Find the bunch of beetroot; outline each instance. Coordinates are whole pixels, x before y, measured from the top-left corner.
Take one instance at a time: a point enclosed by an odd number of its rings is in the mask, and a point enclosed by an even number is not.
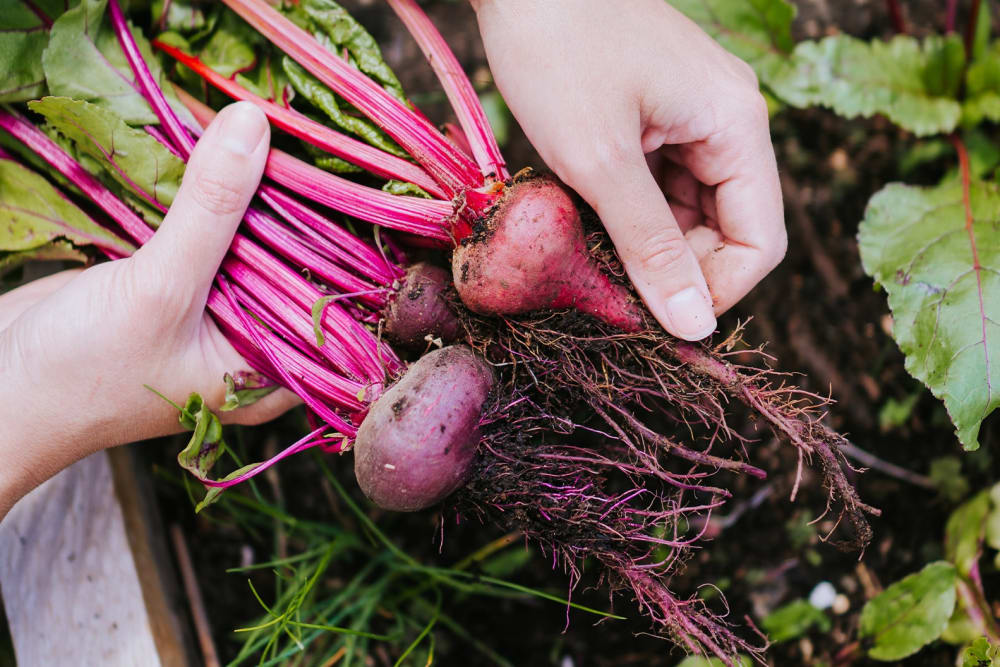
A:
[[[208,475],[219,454],[217,420],[193,400],[181,416],[202,430],[180,459],[215,494],[312,445],[339,452],[353,450],[358,484],[383,508],[410,512],[437,505],[524,532],[577,581],[584,558],[604,565],[611,587],[628,591],[654,622],[688,650],[732,662],[739,651],[760,654],[700,602],[671,594],[669,580],[701,537],[712,511],[726,502],[728,474],[766,475],[747,461],[749,443],[730,423],[733,403],[739,403],[824,472],[831,507],[852,522],[859,545],[870,539],[863,505],[844,475],[839,436],[820,423],[823,401],[780,382],[766,370],[732,365],[718,349],[674,340],[660,330],[634,295],[599,224],[556,179],[526,172],[511,178],[473,88],[444,41],[414,0],[388,0],[434,66],[459,123],[442,134],[408,101],[368,35],[333,0],[302,0],[283,12],[263,0],[225,0],[225,4],[258,32],[260,53],[283,52],[281,70],[260,60],[252,65],[268,75],[253,81],[242,71],[216,71],[206,50],[168,30],[152,43],[175,62],[176,88],[157,75],[148,45],[128,23],[116,0],[108,0],[108,18],[129,84],[159,121],[132,128],[134,141],[182,165],[211,114],[208,87],[261,106],[276,128],[307,144],[313,164],[274,148],[260,188],[219,274],[208,305],[218,324],[258,374],[228,378],[235,408],[279,384],[295,392],[305,403],[315,430],[270,461],[249,465],[218,481]],[[69,196],[86,202],[105,227],[138,246],[151,237],[154,218],[169,204],[133,178],[126,193],[79,158],[95,150],[119,165],[91,133],[82,138],[67,130],[66,108],[78,122],[105,112],[84,101],[49,96],[27,106],[46,117],[56,141],[14,109],[0,110],[0,125],[70,185]],[[87,0],[55,21],[39,10],[40,23],[54,32],[72,11],[103,9],[105,0]],[[199,10],[165,3],[162,24],[171,10],[194,22]],[[105,255],[122,257],[121,244],[103,244]],[[227,11],[214,19],[247,28]],[[293,105],[292,91],[309,101]]]

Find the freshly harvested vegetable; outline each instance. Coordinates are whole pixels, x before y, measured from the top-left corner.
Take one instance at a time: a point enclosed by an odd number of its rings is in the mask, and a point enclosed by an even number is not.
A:
[[[461,345],[446,347],[429,353],[410,366],[405,376],[372,405],[358,432],[354,448],[356,478],[363,492],[377,504],[385,509],[407,511],[423,509],[439,503],[468,480],[481,436],[480,425],[488,396],[495,382],[492,368],[469,348]]]
[[[384,333],[391,342],[407,349],[417,349],[426,348],[429,337],[448,344],[459,338],[461,324],[452,309],[448,299],[448,294],[451,284],[448,272],[441,268],[425,262],[419,262],[408,267],[399,287],[383,311]]]
[[[15,110],[0,111],[0,125],[106,215],[105,226],[142,245],[166,208],[158,178],[178,173],[213,111],[200,101],[200,79],[230,97],[260,105],[275,126],[309,145],[300,155],[272,148],[260,189],[222,266],[207,306],[224,333],[261,377],[228,379],[235,406],[269,386],[283,385],[303,398],[314,430],[269,461],[251,464],[219,480],[209,476],[223,449],[219,421],[195,399],[183,408],[181,421],[196,433],[178,460],[211,490],[205,502],[289,455],[315,445],[333,453],[353,449],[360,488],[383,508],[411,511],[437,504],[524,532],[564,567],[575,586],[585,558],[601,563],[613,588],[628,590],[657,626],[690,651],[731,661],[738,652],[757,652],[702,602],[673,595],[669,580],[707,528],[711,513],[729,498],[725,475],[766,476],[746,460],[751,442],[731,423],[731,403],[742,403],[764,425],[821,465],[832,500],[854,525],[858,544],[870,539],[864,514],[878,512],[861,502],[842,471],[839,436],[820,423],[824,401],[785,385],[766,370],[730,364],[734,336],[717,349],[673,340],[655,325],[629,287],[608,239],[597,225],[586,226],[574,198],[552,177],[519,174],[511,178],[475,93],[444,41],[414,0],[387,0],[417,40],[440,79],[460,124],[445,136],[409,103],[374,58],[369,38],[339,46],[308,17],[313,4],[333,5],[332,0],[302,0],[287,10],[297,21],[263,0],[225,0],[225,4],[283,52],[283,85],[265,57],[220,72],[197,36],[160,35],[152,44],[188,68],[173,74],[187,115],[179,115],[147,60],[145,41],[129,24],[116,0],[108,0],[108,16],[120,49],[110,61],[128,63],[121,77],[159,123],[133,127],[106,107],[71,98],[50,97],[28,103],[68,145],[60,146]],[[148,176],[95,133],[79,132],[98,119],[128,139],[132,155],[149,153],[172,167]],[[425,263],[409,264],[404,244],[451,250],[452,273]],[[353,180],[308,163],[317,149],[329,153],[315,164],[364,174]],[[407,365],[398,351],[408,347],[418,352],[451,342]],[[371,244],[349,229],[365,223],[380,227]],[[82,0],[92,20],[104,11],[104,0]],[[315,120],[322,111],[339,130]],[[341,226],[326,208],[350,218]],[[387,181],[383,189],[371,186],[372,177]],[[246,67],[263,68],[254,80]]]

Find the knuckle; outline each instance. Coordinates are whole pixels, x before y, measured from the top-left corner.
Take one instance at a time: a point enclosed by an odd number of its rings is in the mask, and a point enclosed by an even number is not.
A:
[[[636,247],[635,258],[644,271],[655,274],[663,273],[672,269],[686,258],[688,251],[687,243],[683,236],[671,234],[661,234],[642,240]]]
[[[246,205],[247,196],[237,180],[226,176],[202,173],[198,175],[193,184],[193,199],[205,210],[216,215],[230,215],[241,211]]]
[[[741,78],[753,86],[755,89],[759,88],[759,81],[756,72],[753,67],[743,60],[734,56],[735,64],[736,69]]]
[[[617,173],[636,151],[624,139],[613,139],[603,142],[598,142],[584,150],[570,150],[555,158],[552,165],[554,171],[573,185],[599,183],[607,182],[609,175]],[[573,147],[578,141],[567,140],[560,145]]]

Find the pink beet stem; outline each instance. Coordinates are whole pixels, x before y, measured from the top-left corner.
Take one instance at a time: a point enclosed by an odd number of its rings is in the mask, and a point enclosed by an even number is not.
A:
[[[475,164],[454,147],[433,125],[407,107],[342,58],[330,52],[310,34],[262,0],[223,0],[226,4],[258,31],[347,101],[376,123],[434,177],[449,195],[453,196],[470,187],[479,187],[482,183],[482,178]]]
[[[232,80],[222,76],[208,67],[198,59],[158,40],[153,40],[154,45],[197,73],[206,81],[233,99],[252,102],[264,111],[272,123],[283,130],[313,145],[379,176],[414,183],[435,197],[447,199],[447,195],[424,169],[408,161],[329,128],[292,109],[284,107],[259,97]]]
[[[474,157],[483,175],[503,181],[509,178],[505,163],[489,122],[476,93],[453,53],[435,26],[414,0],[387,0],[390,5],[403,22],[419,46],[438,78],[459,121]]]
[[[137,80],[143,96],[149,102],[164,128],[165,132],[182,156],[186,159],[194,148],[195,141],[170,107],[142,56],[127,24],[125,17],[117,0],[109,0],[109,7],[112,24],[122,49]]]

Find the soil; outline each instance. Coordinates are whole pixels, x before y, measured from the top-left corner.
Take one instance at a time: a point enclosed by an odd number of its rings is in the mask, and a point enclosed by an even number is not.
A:
[[[997,480],[998,419],[990,419],[983,428],[979,453],[963,454],[940,404],[905,372],[902,356],[888,333],[891,323],[884,296],[862,272],[855,237],[868,197],[899,174],[900,160],[918,141],[879,118],[847,122],[821,110],[787,111],[773,119],[772,129],[783,180],[790,243],[787,259],[719,324],[724,332],[746,321],[746,339],[753,344],[765,343],[776,369],[796,373],[791,380],[811,391],[830,395],[838,402],[830,408],[828,422],[863,450],[924,476],[937,457],[956,456],[973,491]],[[828,580],[849,602],[832,617],[833,629],[771,648],[771,665],[827,665],[855,639],[860,608],[877,591],[941,555],[944,522],[955,504],[938,493],[873,470],[853,477],[862,498],[883,511],[872,523],[876,538],[864,553],[841,552],[820,538],[834,527],[829,517],[809,523],[824,513],[825,493],[816,474],[807,469],[794,502],[790,500],[799,463],[792,450],[748,426],[745,433],[756,438],[750,461],[768,471],[768,481],[739,477],[720,532],[690,559],[674,586],[679,594],[695,594],[707,582],[725,593],[735,624],[747,616],[756,622],[781,604],[807,596],[818,583]],[[452,609],[469,633],[517,665],[618,666],[676,664],[683,655],[661,639],[648,636],[649,624],[640,619],[594,625],[591,617],[572,612],[568,629],[563,608],[538,600],[468,598]],[[220,653],[231,658],[236,647],[230,630],[253,620],[259,613],[242,577],[223,574],[249,552],[258,561],[268,560],[274,552],[273,536],[245,534],[234,526],[195,517],[184,492],[167,482],[159,485],[165,517],[186,527]],[[446,119],[444,98],[415,45],[380,2],[345,2],[375,35],[413,97],[434,120]],[[892,32],[882,0],[800,0],[797,37],[814,37],[839,29],[862,37],[887,36]],[[438,527],[432,514],[380,522],[405,549],[431,563],[450,563],[499,536],[497,531],[469,523],[450,528],[440,553],[432,539]],[[434,2],[427,9],[478,86],[490,88],[488,69],[471,11],[464,2]],[[281,463],[274,486],[298,515],[328,520],[311,458],[303,457]],[[301,416],[294,413],[268,426],[239,432],[247,451],[260,453],[294,439],[301,430]],[[566,589],[567,577],[539,555],[513,576],[525,586]],[[904,2],[911,31],[925,35],[943,23],[944,2]],[[510,165],[544,167],[515,125],[504,151]],[[903,665],[953,666],[956,648],[938,642]],[[435,660],[438,665],[477,664],[460,641],[443,637]],[[156,470],[178,477],[170,458],[183,445],[177,439],[145,448]],[[587,572],[573,600],[605,609],[608,595],[596,585],[596,572]],[[907,174],[908,183],[934,183],[952,163],[949,156]],[[918,395],[913,412],[898,424],[887,423],[882,412],[887,404]],[[348,459],[332,459],[347,484],[353,484]],[[986,591],[1000,591],[1000,577],[992,569],[986,572]],[[631,601],[622,597],[615,608],[634,617]],[[266,576],[261,578],[261,595],[268,600]],[[371,665],[393,664],[373,654]],[[860,657],[849,664],[870,664]]]

